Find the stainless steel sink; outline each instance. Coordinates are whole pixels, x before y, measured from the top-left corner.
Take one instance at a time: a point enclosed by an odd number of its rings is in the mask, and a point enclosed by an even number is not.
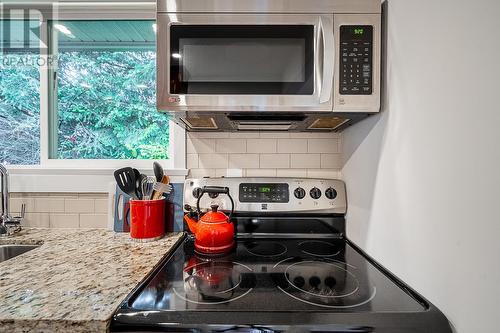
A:
[[[12,258],[39,247],[39,245],[0,245],[0,262],[2,262]]]

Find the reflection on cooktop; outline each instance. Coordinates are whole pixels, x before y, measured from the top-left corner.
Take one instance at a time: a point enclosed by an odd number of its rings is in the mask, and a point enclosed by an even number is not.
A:
[[[341,239],[323,240],[287,240],[263,241],[255,240],[239,240],[236,249],[223,257],[209,258],[197,255],[187,239],[185,246],[180,246],[166,263],[132,300],[132,308],[140,310],[217,311],[346,311],[354,307],[358,311],[389,310],[394,309],[398,311],[413,310],[421,310],[421,306],[388,279]],[[314,244],[318,246],[314,255],[304,251]],[[377,293],[381,289],[385,297],[378,302]],[[322,257],[317,254],[321,252],[328,254]],[[334,248],[336,254],[331,256]]]
[[[277,242],[269,241],[249,241],[245,242],[245,246],[248,252],[254,255],[266,257],[273,257],[282,255],[286,253],[288,248],[282,244]]]
[[[326,256],[328,257],[337,255],[341,251],[333,244],[325,241],[315,240],[310,240],[306,241],[299,242],[299,247],[303,253],[315,256],[325,257]]]

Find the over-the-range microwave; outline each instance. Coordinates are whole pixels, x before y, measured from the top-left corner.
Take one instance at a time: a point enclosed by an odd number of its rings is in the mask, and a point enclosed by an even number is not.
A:
[[[259,130],[316,131],[338,131],[369,115],[380,111],[381,21],[381,0],[157,0],[157,106],[160,111],[169,112],[177,123],[189,130],[222,130],[226,131]]]

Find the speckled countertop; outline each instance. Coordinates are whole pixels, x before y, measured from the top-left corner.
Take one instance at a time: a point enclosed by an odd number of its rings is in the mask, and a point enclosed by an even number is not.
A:
[[[5,239],[0,238],[0,244],[41,244],[40,247],[8,260],[0,263],[0,332],[106,332],[112,315],[123,299],[172,248],[182,235],[171,234],[158,241],[147,243],[138,243],[131,240],[129,234],[93,229],[26,229],[15,236]]]

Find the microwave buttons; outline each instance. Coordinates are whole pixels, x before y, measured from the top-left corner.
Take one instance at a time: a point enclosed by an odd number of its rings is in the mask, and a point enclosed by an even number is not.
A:
[[[372,93],[372,44],[373,26],[359,26],[349,25],[340,27],[340,39],[342,58],[340,72],[340,94],[345,95],[368,95]]]

